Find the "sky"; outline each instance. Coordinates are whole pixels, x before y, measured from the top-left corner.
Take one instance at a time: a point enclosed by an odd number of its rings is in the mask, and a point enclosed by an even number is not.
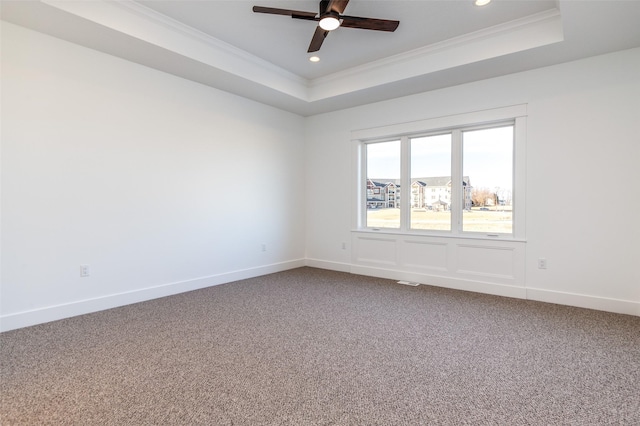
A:
[[[477,188],[484,187],[494,190],[499,187],[503,192],[512,190],[513,160],[513,126],[504,127],[469,131],[463,131],[463,176],[469,176],[472,186]],[[411,178],[425,177],[451,176],[451,134],[411,138]],[[368,165],[367,176],[373,178],[387,178],[400,179],[400,140],[371,144],[367,145],[367,155]]]

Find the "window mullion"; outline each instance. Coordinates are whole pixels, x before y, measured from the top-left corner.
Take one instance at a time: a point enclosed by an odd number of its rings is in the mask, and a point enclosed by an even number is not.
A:
[[[462,131],[457,129],[452,132],[452,134],[451,183],[451,230],[453,234],[457,234],[461,233],[462,225],[462,210],[464,206],[462,204],[462,185],[463,181],[462,172]]]
[[[401,139],[401,184],[400,193],[401,197],[400,204],[400,228],[403,232],[409,230],[410,226],[410,189],[411,181],[410,183],[411,170],[410,172],[411,157],[409,140],[408,136],[403,136]]]
[[[357,150],[355,154],[357,163],[360,166],[355,169],[358,176],[359,187],[358,185],[356,196],[359,201],[359,206],[357,210],[357,221],[356,225],[358,228],[367,226],[367,206],[367,153],[366,144],[359,142],[357,148]]]

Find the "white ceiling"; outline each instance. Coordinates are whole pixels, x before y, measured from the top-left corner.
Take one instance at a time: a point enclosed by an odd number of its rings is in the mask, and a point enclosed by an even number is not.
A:
[[[535,1],[495,0],[486,7],[476,7],[471,0],[374,0],[351,0],[344,13],[348,15],[399,20],[401,26],[393,33],[347,28],[339,28],[328,35],[319,53],[320,63],[309,63],[307,49],[315,28],[315,22],[292,19],[286,16],[252,13],[253,5],[308,11],[317,11],[318,1],[233,0],[142,0],[138,1],[68,0],[14,1],[2,0],[2,19],[129,60],[303,115],[310,115],[549,65],[609,52],[640,46],[640,1]]]
[[[343,14],[397,20],[402,22],[394,33],[346,28],[339,29],[329,35],[318,54],[322,61],[314,65],[308,61],[307,49],[317,23],[310,21],[295,20],[285,16],[275,16],[252,13],[251,8],[256,5],[314,12],[318,12],[319,1],[275,1],[271,0],[235,1],[155,1],[137,1],[143,5],[301,76],[308,79],[312,79],[397,54],[439,42],[556,7],[555,1],[496,1],[483,8],[477,7],[470,1],[373,1],[351,0]]]

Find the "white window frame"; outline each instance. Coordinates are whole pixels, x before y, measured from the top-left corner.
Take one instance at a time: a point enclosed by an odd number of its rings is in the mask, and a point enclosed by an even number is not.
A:
[[[352,226],[355,231],[400,234],[445,236],[468,238],[525,240],[526,222],[525,187],[526,179],[526,128],[527,108],[526,104],[517,105],[434,118],[407,123],[394,124],[380,127],[351,131],[354,172],[353,177],[353,198],[356,202]],[[462,178],[462,142],[456,138],[461,138],[463,131],[495,127],[502,125],[514,125],[513,170],[513,186],[512,203],[513,207],[512,226],[512,233],[502,234],[462,231],[461,187],[463,182],[456,182]],[[410,228],[410,202],[411,198],[410,159],[410,138],[443,132],[454,131],[452,146],[452,188],[451,231],[419,230]],[[401,207],[400,228],[374,228],[366,227],[366,163],[366,144],[384,141],[401,140]]]

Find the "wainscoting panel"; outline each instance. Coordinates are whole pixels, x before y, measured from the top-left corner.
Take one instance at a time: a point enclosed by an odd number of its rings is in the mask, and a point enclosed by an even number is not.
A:
[[[400,240],[400,261],[402,266],[417,272],[434,273],[447,272],[448,248],[446,243],[406,239]]]
[[[457,250],[458,268],[456,272],[465,275],[481,277],[484,279],[491,278],[515,280],[514,268],[515,262],[515,247],[510,247],[500,246],[494,247],[477,244],[456,244]]]
[[[425,284],[489,293],[513,297],[526,297],[524,280],[525,274],[525,241],[493,240],[478,238],[444,237],[398,234],[386,232],[379,233],[352,231],[352,272],[394,279],[414,281]]]
[[[387,266],[397,266],[397,239],[392,237],[382,236],[379,237],[363,236],[354,241],[355,250],[352,252],[355,256],[355,263],[366,264],[378,266],[384,265]]]

